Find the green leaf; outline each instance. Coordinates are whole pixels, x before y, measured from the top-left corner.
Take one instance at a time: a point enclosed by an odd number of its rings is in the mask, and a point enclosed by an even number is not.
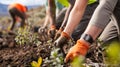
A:
[[[86,57],[80,56],[75,58],[74,58],[72,62],[71,61],[71,66],[74,67],[84,67],[83,64],[84,58]]]
[[[69,4],[68,0],[59,0],[57,1],[66,7],[70,6],[69,5]]]

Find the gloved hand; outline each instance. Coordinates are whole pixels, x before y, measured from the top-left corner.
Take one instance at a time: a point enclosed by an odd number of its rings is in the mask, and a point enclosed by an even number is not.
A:
[[[67,33],[63,32],[62,32],[60,37],[54,42],[55,46],[60,47],[62,47],[66,42],[67,44],[67,42],[70,38],[70,37]]]
[[[48,34],[50,38],[54,39],[56,31],[56,28],[53,24],[48,31]]]
[[[64,54],[65,54],[63,48],[64,44],[68,42],[67,41],[71,38],[70,37],[67,33],[63,32],[62,32],[60,37],[54,42],[54,45],[59,48],[60,48],[60,51]]]
[[[58,39],[58,36],[59,38],[63,30],[63,28],[60,28],[55,35],[55,39],[54,37],[55,40]]]
[[[76,44],[77,45],[75,45],[71,48],[70,49],[67,55],[66,54],[65,62],[68,62],[70,59],[72,61],[74,58],[80,56],[80,55],[85,56],[89,48],[89,45],[86,44],[80,40],[78,40]]]
[[[40,27],[38,31],[38,33],[43,34],[47,32],[47,27]]]

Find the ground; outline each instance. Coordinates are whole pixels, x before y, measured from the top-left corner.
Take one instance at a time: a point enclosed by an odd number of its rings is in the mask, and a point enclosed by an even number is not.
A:
[[[38,35],[38,41],[40,41],[40,43],[38,45],[33,43],[25,44],[26,43],[19,45],[15,40],[16,36],[18,36],[18,33],[17,35],[12,33],[8,33],[6,30],[8,26],[11,23],[7,20],[11,18],[10,17],[6,17],[2,18],[4,17],[0,18],[0,30],[5,31],[1,33],[0,34],[0,67],[31,67],[31,62],[33,61],[37,61],[39,57],[42,57],[43,61],[41,67],[50,67],[50,65],[52,65],[49,62],[45,63],[47,60],[45,60],[46,58],[50,59],[51,53],[51,52],[55,46],[54,45],[54,41],[50,41],[52,40],[47,36],[48,35],[42,34],[46,36]],[[100,63],[103,63],[103,56],[101,46],[100,48],[99,44],[94,43],[94,44],[89,51],[86,57],[88,58],[85,61],[85,62],[87,65],[95,67],[97,67],[93,64],[95,63],[96,63],[100,66],[99,62]],[[45,14],[45,9],[41,9],[42,7],[34,9],[33,9],[28,12],[28,14],[32,14],[32,15],[28,20],[27,22],[30,22],[31,26],[32,24],[34,29],[34,27],[40,27],[42,24],[44,20]],[[70,47],[71,46],[74,45],[75,42],[71,40],[67,45],[71,45],[69,46],[65,46],[65,48],[64,46],[66,53]],[[63,67],[70,67],[70,65],[68,62],[67,64],[63,63]],[[57,65],[55,66],[51,66],[52,67],[58,67]],[[32,33],[35,33],[35,31],[32,31]],[[92,64],[93,65],[90,65],[88,64]],[[4,21],[4,25],[3,23]]]
[[[27,44],[20,45],[16,45],[18,44],[14,41],[15,35],[13,34],[6,34],[5,36],[7,37],[4,37],[0,38],[4,40],[0,42],[0,67],[6,67],[8,66],[13,67],[17,67],[15,66],[20,67],[31,67],[31,62],[34,61],[32,60],[37,61],[38,58],[41,57],[43,58],[41,59],[45,59],[47,56],[49,59],[51,51],[51,50],[53,46],[53,45],[52,41],[51,43],[49,43],[46,41],[41,40],[42,43],[39,45],[32,44],[26,45]],[[49,65],[47,65],[42,66],[45,67]]]
[[[31,67],[31,62],[33,61],[37,61],[39,57],[42,57],[43,61],[42,67],[49,67],[49,62],[48,64],[44,63],[45,62],[47,61],[44,59],[49,58],[50,58],[51,52],[53,47],[55,47],[54,44],[54,42],[53,42],[48,39],[43,39],[44,37],[43,38],[39,36],[40,37],[39,41],[42,42],[38,45],[32,43],[30,44],[26,44],[18,45],[15,41],[15,39],[16,35],[14,34],[9,34],[11,33],[7,34],[3,34],[1,39],[2,39],[0,43],[0,67],[9,67],[7,66],[14,67]],[[87,56],[88,58],[86,59],[86,63],[97,62],[101,63],[103,62],[102,58],[102,54],[100,49],[99,47],[95,47],[95,45],[93,46],[92,47]],[[66,45],[73,45],[74,43],[75,42],[71,41]],[[69,63],[68,64],[64,64],[63,63],[64,67],[69,67]],[[64,46],[66,47],[65,50],[67,53],[67,49],[68,50],[70,46],[68,47]],[[47,38],[49,38],[48,36]]]

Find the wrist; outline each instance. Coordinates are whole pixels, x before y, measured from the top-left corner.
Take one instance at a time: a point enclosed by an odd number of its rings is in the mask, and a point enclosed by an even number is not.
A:
[[[78,40],[77,41],[77,45],[82,46],[83,46],[87,49],[89,49],[90,45],[89,47],[90,44],[84,40],[82,39]]]
[[[63,30],[63,28],[61,28],[57,31],[61,33]]]
[[[56,29],[56,26],[55,25],[51,25],[50,28],[52,30]]]
[[[61,35],[62,36],[68,38],[66,39],[70,39],[70,37],[66,32],[62,32]]]
[[[44,27],[40,27],[43,28],[47,29],[47,26],[42,26]]]
[[[88,44],[85,44],[87,43],[82,40],[77,40],[77,42],[75,46],[78,47],[75,49],[79,48],[79,51],[81,55],[85,56],[87,53],[90,47]]]
[[[87,44],[88,42],[89,45],[93,43],[94,41],[91,35],[87,34],[82,34],[81,38],[84,42],[85,40]]]

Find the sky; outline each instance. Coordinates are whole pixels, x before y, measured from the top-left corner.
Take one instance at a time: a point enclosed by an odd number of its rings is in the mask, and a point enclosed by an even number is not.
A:
[[[32,5],[44,5],[46,0],[0,0],[0,3],[5,4],[10,4],[16,2],[29,6]]]

